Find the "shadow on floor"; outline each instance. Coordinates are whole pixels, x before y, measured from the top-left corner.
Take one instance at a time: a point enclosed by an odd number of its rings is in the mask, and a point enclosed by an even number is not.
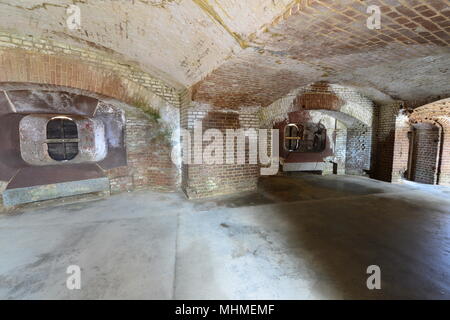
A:
[[[450,299],[450,202],[436,194],[425,193],[415,186],[400,186],[360,177],[303,175],[297,177],[275,176],[262,178],[257,193],[218,199],[209,201],[211,213],[216,209],[246,207],[250,205],[270,204],[270,223],[263,222],[256,227],[248,224],[235,224],[224,221],[221,225],[231,235],[239,234],[243,230],[255,230],[275,239],[281,237],[289,249],[288,256],[297,255],[298,259],[306,264],[315,274],[315,283],[310,289],[310,297],[357,299]],[[374,264],[381,268],[382,290],[368,290],[366,283],[368,277],[367,268]],[[263,251],[249,242],[246,246],[249,255],[259,251],[264,255],[270,256],[287,249],[272,242]],[[261,212],[261,222],[265,218]],[[240,241],[246,243],[244,236]]]
[[[359,177],[305,175],[296,177],[275,176],[262,178],[258,192],[205,200],[189,201],[180,193],[163,193],[144,191],[116,195],[103,200],[37,209],[18,215],[0,217],[0,297],[24,299],[36,298],[105,299],[109,298],[164,299],[176,298],[185,299],[450,299],[450,201],[441,194],[419,190],[417,186],[395,185]],[[82,265],[84,275],[83,290],[76,292],[68,291],[65,285],[67,265]],[[381,267],[381,291],[371,291],[366,288],[367,268],[370,264]]]

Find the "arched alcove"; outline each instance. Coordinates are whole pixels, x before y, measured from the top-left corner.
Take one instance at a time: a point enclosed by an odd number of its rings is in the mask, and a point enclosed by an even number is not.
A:
[[[270,106],[261,109],[260,114],[263,127],[272,127],[280,129],[280,145],[283,144],[284,127],[288,124],[309,125],[321,123],[325,125],[326,133],[326,148],[320,153],[294,153],[288,154],[280,148],[280,154],[287,170],[300,170],[312,168],[324,172],[333,172],[339,174],[354,174],[358,175],[365,174],[371,170],[374,109],[373,101],[360,94],[356,89],[346,86],[321,82],[294,90],[287,96],[275,102]]]
[[[394,154],[392,168],[392,182],[401,182],[403,178],[418,182],[431,184],[450,185],[450,99],[443,99],[412,110],[402,110],[396,118],[395,133]]]
[[[436,184],[438,179],[439,166],[440,162],[440,147],[442,130],[439,126],[428,123],[413,124],[410,133],[410,148],[408,168],[408,179],[416,182],[430,184]]]
[[[107,194],[146,188],[172,190],[177,186],[179,173],[171,158],[172,142],[166,126],[155,113],[149,113],[116,99],[84,90],[45,84],[15,83],[3,83],[0,87],[0,134],[3,138],[1,142],[0,165],[0,204],[9,207],[27,203],[66,197],[83,197],[89,194]]]

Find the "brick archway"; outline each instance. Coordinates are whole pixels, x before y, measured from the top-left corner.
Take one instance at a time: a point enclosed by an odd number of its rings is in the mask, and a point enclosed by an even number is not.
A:
[[[66,55],[65,56],[51,55],[16,48],[14,49],[0,49],[0,83],[26,83],[66,87],[81,90],[99,95],[113,98],[131,105],[137,106],[143,109],[153,109],[157,110],[172,105],[157,95],[148,88],[119,75],[112,70],[86,63],[75,57]]]
[[[6,49],[0,48],[0,90],[9,91],[19,90],[44,91],[62,91],[90,97],[120,108],[126,111],[125,129],[126,133],[126,153],[127,165],[104,170],[93,164],[109,181],[110,192],[114,193],[143,188],[154,188],[160,190],[173,190],[179,186],[179,169],[172,164],[171,157],[172,145],[175,143],[167,133],[179,127],[179,108],[153,91],[151,87],[147,87],[119,72],[115,72],[113,67],[109,68],[92,64],[82,60],[73,55],[60,55],[39,53],[21,49]],[[154,137],[150,143],[141,144],[137,143],[141,137]],[[4,181],[0,181],[0,196],[7,186]],[[11,108],[14,113],[16,108]]]
[[[436,184],[443,185],[450,185],[450,99],[444,99],[415,109],[409,112],[404,110],[397,116],[395,130],[394,154],[392,176],[392,182],[400,182],[406,175],[411,176],[408,172],[412,147],[410,144],[411,140],[409,136],[413,126],[424,124],[433,125],[439,128],[440,132],[440,137],[437,164],[437,171]]]
[[[365,174],[366,171],[370,171],[372,166],[372,147],[373,117],[374,113],[372,101],[359,93],[356,89],[346,86],[324,82],[318,82],[305,87],[300,88],[289,96],[293,96],[289,106],[289,111],[300,113],[319,113],[334,118],[340,122],[333,130],[335,143],[334,149],[340,151],[334,153],[334,161],[338,167],[337,172],[351,174]]]

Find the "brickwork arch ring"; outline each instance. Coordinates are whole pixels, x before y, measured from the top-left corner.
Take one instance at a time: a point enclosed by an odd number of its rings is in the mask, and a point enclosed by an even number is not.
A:
[[[150,109],[159,110],[170,107],[176,108],[165,100],[158,96],[148,88],[120,75],[114,71],[83,62],[75,57],[51,55],[28,51],[21,49],[0,49],[0,82],[3,87],[20,83],[24,83],[41,86],[52,86],[63,87],[74,92],[81,92],[85,95],[95,97],[102,97],[102,101],[109,97],[132,106],[137,106],[143,109]]]

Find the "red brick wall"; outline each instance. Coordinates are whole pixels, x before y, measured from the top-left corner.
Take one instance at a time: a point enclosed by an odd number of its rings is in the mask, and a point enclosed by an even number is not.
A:
[[[320,82],[293,91],[287,96],[278,100],[269,106],[261,109],[260,115],[262,126],[268,127],[279,124],[288,119],[288,115],[304,113],[305,116],[319,113],[325,116],[333,118],[337,121],[327,127],[328,132],[333,133],[329,140],[333,142],[333,154],[327,154],[327,161],[334,161],[338,166],[337,170],[338,174],[352,174],[361,175],[372,169],[373,156],[372,152],[374,144],[373,142],[374,110],[373,102],[353,88]],[[299,120],[290,119],[291,123]],[[280,156],[285,156],[283,149]],[[300,119],[305,122],[311,119]],[[329,155],[334,156],[332,160]]]
[[[376,126],[375,145],[374,178],[380,180],[390,182],[392,181],[392,174],[394,154],[395,126],[396,117],[399,111],[401,106],[398,102],[391,105],[380,106],[376,108]]]
[[[176,167],[172,162],[171,157],[172,145],[171,147],[170,137],[157,121],[149,117],[137,108],[136,110],[126,112],[126,137],[127,159],[127,166],[118,168],[108,171],[108,176],[110,179],[112,193],[116,193],[141,189],[148,188],[166,191],[170,191],[175,190],[178,186],[178,171]]]
[[[414,179],[419,182],[432,183],[432,180],[442,185],[450,185],[450,99],[444,99],[424,106],[413,108],[406,108],[395,117],[398,108],[394,106],[388,106],[380,108],[377,132],[377,178],[385,177],[391,176],[391,182],[399,182],[404,178]],[[417,130],[416,143],[411,146],[410,141],[413,130],[413,126],[417,128],[424,128],[424,124],[434,125],[440,129],[439,133]],[[437,178],[432,179],[433,166],[437,168]],[[393,148],[391,170],[389,167],[390,149]],[[395,131],[392,130],[393,118],[395,118]],[[440,140],[436,148],[436,140]],[[413,159],[418,156],[418,161]],[[411,157],[412,163],[408,162]]]
[[[440,120],[440,124],[442,127],[443,131],[441,139],[441,148],[440,153],[441,151],[440,168],[438,182],[441,185],[450,185],[450,118]]]
[[[179,187],[178,178],[179,171],[177,167],[173,164],[171,159],[172,143],[165,127],[152,118],[147,115],[142,111],[136,108],[127,107],[124,111],[125,115],[125,123],[121,122],[124,126],[125,135],[126,163],[121,161],[116,164],[123,166],[112,169],[103,169],[100,162],[98,166],[109,179],[111,194],[148,188],[163,191],[171,191],[175,190]],[[100,193],[102,194],[87,194],[71,197],[68,201],[84,199],[90,199],[97,196],[104,196],[110,192]],[[1,194],[8,185],[8,181],[0,181],[0,211],[3,210],[2,198]],[[109,111],[119,115],[119,118],[123,119],[122,111],[115,106],[111,106]],[[88,178],[85,176],[72,175],[71,176],[74,180],[78,179],[82,180]],[[112,157],[118,156],[117,151],[113,151]],[[120,156],[124,156],[124,151],[121,150]],[[57,179],[50,183],[58,183]],[[122,125],[116,128],[122,130]],[[112,168],[114,165],[104,167]],[[99,171],[98,176],[102,176]],[[122,147],[122,140],[120,144]]]
[[[440,136],[439,128],[434,126],[433,128],[425,127],[414,128],[413,147],[411,158],[411,180],[422,183],[435,184],[437,179],[436,172],[437,174]]]
[[[22,49],[6,49],[2,48],[0,51],[0,82],[8,82],[41,84],[74,88],[83,90],[103,96],[110,97],[132,105],[139,101],[144,101],[148,104],[153,106],[163,104],[165,99],[175,106],[179,106],[179,94],[175,91],[168,93],[157,87],[149,87],[143,82],[133,80],[130,75],[100,66],[100,62],[93,64],[87,63],[78,57],[69,55],[49,55]],[[162,94],[157,94],[159,89]]]
[[[396,119],[395,129],[394,144],[394,148],[392,170],[392,182],[399,182],[406,177],[405,175],[408,169],[408,163],[410,147],[409,135],[410,127],[409,121],[407,116],[402,113]]]
[[[309,90],[300,95],[293,101],[293,105],[296,110],[327,110],[340,111],[341,106],[345,103],[342,101],[334,94],[330,88],[328,83],[323,82],[319,82],[314,84],[309,87]]]
[[[109,69],[98,61],[94,63],[89,63],[70,54],[45,54],[16,48],[0,50],[0,83],[19,83],[75,89],[99,98],[105,97],[137,106],[145,111],[165,105],[169,102],[175,105],[179,104],[180,97],[178,93],[167,88],[162,84],[146,85],[146,79],[131,79],[131,74],[127,71],[118,71],[113,68]],[[172,148],[170,138],[166,132],[157,121],[152,119],[138,109],[126,113],[126,141],[128,166],[111,170],[106,173],[111,180],[111,189],[113,193],[138,189],[146,187],[168,190],[174,189],[177,184],[177,169],[173,166],[170,156]]]
[[[248,149],[241,155],[237,152],[237,148],[235,145],[235,157],[239,156],[243,156],[247,159],[245,164],[225,164],[226,147],[224,145],[224,159],[223,164],[184,164],[182,168],[182,177],[183,175],[182,187],[184,191],[189,198],[199,198],[248,191],[256,189],[261,167],[257,164],[248,164]],[[209,129],[219,129],[225,137],[226,129],[246,129],[259,127],[259,120],[255,112],[247,110],[236,111],[216,110],[205,108],[186,107],[181,113],[181,119],[182,127],[189,129],[193,138],[193,127],[196,121],[201,121],[203,132]],[[206,146],[211,142],[203,142],[203,151]]]
[[[438,173],[438,184],[445,185],[450,185],[450,99],[442,99],[414,109],[410,116],[411,123],[415,124],[426,123],[435,125],[441,129],[440,155]]]

